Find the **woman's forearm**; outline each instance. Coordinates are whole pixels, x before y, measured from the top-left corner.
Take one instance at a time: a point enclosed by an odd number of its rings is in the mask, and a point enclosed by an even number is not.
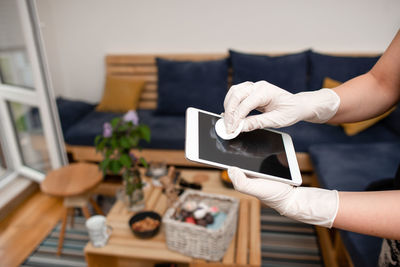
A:
[[[365,120],[379,115],[388,110],[397,103],[400,99],[400,30],[390,45],[372,69],[367,73],[350,80],[333,89],[339,95],[341,102],[339,108],[335,116],[328,122],[335,123],[351,122]]]
[[[337,215],[333,224],[333,227],[345,230],[392,239],[400,240],[400,190],[394,190],[392,191],[360,192],[339,192],[339,207]]]
[[[333,89],[339,96],[341,100],[339,108],[336,114],[328,123],[340,123],[361,121],[372,118],[384,113],[386,111],[391,108],[392,104],[386,99],[385,94],[381,93],[380,94],[379,85],[374,77],[369,73],[357,77]]]

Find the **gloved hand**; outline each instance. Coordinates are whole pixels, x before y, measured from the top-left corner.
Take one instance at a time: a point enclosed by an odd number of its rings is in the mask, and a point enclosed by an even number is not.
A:
[[[237,191],[257,197],[262,202],[268,206],[277,210],[280,214],[305,223],[327,227],[331,228],[338,210],[339,202],[338,192],[335,190],[329,190],[317,188],[299,187],[292,186],[281,182],[259,178],[248,178],[238,167],[229,167],[228,174],[234,186]]]
[[[278,128],[291,125],[301,120],[318,123],[323,123],[327,121],[335,115],[340,105],[340,98],[332,89],[323,89],[315,91],[293,94],[265,81],[260,81],[255,83],[247,82],[232,86],[225,97],[224,104],[225,111],[224,116],[225,125],[228,133],[232,133],[238,126],[240,121],[244,118],[245,122],[242,131],[249,131],[262,128]],[[250,111],[256,109],[262,112],[263,114],[246,117]]]

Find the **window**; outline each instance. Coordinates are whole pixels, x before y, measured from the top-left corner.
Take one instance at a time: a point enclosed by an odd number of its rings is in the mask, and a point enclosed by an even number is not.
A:
[[[47,172],[52,168],[49,159],[49,155],[38,108],[31,106],[15,102],[9,102],[9,107],[12,118],[13,124],[18,142],[19,152],[22,158],[22,163],[24,165],[41,172]]]
[[[1,146],[1,142],[0,144],[0,179],[4,176],[7,170],[7,166],[6,164],[4,155],[3,150]]]
[[[48,170],[59,167],[67,162],[57,112],[50,81],[48,77],[48,71],[42,46],[40,28],[39,30],[35,0],[0,0],[0,7],[0,133],[0,137],[3,145],[0,150],[0,180],[3,173],[3,178],[8,181],[18,173],[41,182]],[[4,178],[10,172],[8,180]]]

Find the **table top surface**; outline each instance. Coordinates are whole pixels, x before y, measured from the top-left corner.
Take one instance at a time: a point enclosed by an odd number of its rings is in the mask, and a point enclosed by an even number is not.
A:
[[[43,192],[54,196],[63,197],[74,196],[82,194],[87,192],[95,187],[101,182],[103,176],[97,164],[89,163],[85,163],[73,163],[51,171],[46,175],[45,180],[41,183],[40,187]]]
[[[202,191],[209,193],[223,194],[235,197],[240,199],[240,203],[237,232],[221,262],[228,265],[235,263],[255,266],[259,266],[261,262],[260,215],[260,204],[258,200],[254,198],[240,193],[223,185],[220,178],[220,171],[212,170],[181,170],[177,169],[181,172],[181,177],[190,182],[202,180]],[[129,219],[134,213],[127,210],[122,202],[117,201],[107,215],[107,223],[114,229],[106,246],[98,248],[92,246],[90,241],[85,248],[85,254],[93,254],[142,259],[189,263],[197,262],[201,263],[203,260],[197,260],[174,251],[169,250],[166,244],[164,227],[161,227],[160,232],[154,237],[150,239],[139,239],[133,235],[128,224]],[[167,200],[160,187],[149,186],[145,188],[145,194],[146,210],[152,210],[160,214],[164,214],[167,209]]]

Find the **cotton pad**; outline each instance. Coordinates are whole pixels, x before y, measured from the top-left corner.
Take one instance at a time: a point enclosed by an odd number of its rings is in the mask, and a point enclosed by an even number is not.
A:
[[[228,134],[225,127],[224,121],[223,117],[216,122],[215,127],[216,132],[219,137],[225,140],[229,140],[233,139],[238,136],[241,133],[244,123],[243,119],[239,124],[238,128],[232,133]]]

